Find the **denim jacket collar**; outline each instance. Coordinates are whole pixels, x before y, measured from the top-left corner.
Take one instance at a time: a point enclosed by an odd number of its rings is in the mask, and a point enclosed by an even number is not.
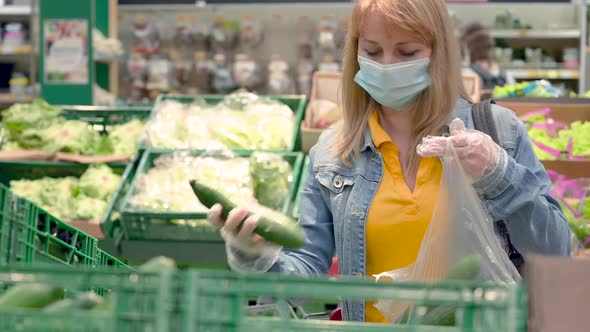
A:
[[[447,126],[442,130],[441,135],[448,134],[448,125],[456,118],[460,118],[465,124],[468,128],[472,127],[472,122],[470,110],[471,110],[471,106],[470,102],[463,98],[460,98],[457,102],[454,111],[452,115],[447,122]],[[376,152],[376,149],[374,145],[369,127],[365,129],[364,135],[363,142],[361,146],[360,153],[371,149],[371,152]]]

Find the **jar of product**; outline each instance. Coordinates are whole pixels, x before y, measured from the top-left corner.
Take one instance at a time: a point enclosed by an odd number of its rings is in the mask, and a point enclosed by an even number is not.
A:
[[[10,92],[13,96],[15,100],[23,100],[26,94],[26,89],[29,83],[28,78],[21,73],[14,73],[9,81]]]

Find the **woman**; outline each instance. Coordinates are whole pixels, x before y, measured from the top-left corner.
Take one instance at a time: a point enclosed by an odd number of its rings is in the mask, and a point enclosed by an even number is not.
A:
[[[220,219],[220,206],[213,206],[208,219],[220,227],[227,244],[229,265],[236,271],[269,271],[308,276],[323,274],[328,270],[334,253],[338,255],[340,273],[360,278],[406,266],[414,262],[433,211],[442,173],[441,161],[437,158],[420,158],[416,152],[417,143],[426,135],[440,135],[451,120],[459,116],[468,128],[473,128],[469,102],[463,98],[458,44],[453,34],[444,0],[359,0],[355,4],[343,60],[343,80],[342,87],[344,120],[339,128],[325,132],[311,152],[312,167],[301,196],[301,222],[309,241],[300,250],[284,251],[270,245],[252,232],[256,225],[256,217],[245,218],[248,207],[234,209],[225,222]],[[543,167],[536,158],[523,125],[510,110],[495,106],[493,112],[502,147],[496,145],[488,136],[478,132],[463,133],[452,137],[452,141],[467,173],[473,177],[473,185],[493,218],[505,221],[513,244],[524,255],[535,253],[544,254],[568,255],[569,229],[558,204],[548,193],[550,181]],[[369,303],[350,301],[342,305],[344,320],[383,322],[383,316]]]
[[[500,68],[495,59],[494,52],[495,43],[490,34],[488,29],[481,24],[476,22],[466,26],[463,33],[462,40],[469,53],[470,66],[469,70],[479,76],[480,80],[480,86],[484,93],[490,94],[493,90],[495,86],[502,86],[508,84],[515,84],[514,78],[508,73]]]

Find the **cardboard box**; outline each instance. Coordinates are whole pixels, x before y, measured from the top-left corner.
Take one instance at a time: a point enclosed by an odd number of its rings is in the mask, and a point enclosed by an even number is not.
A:
[[[341,73],[331,72],[315,72],[313,77],[312,88],[309,103],[308,103],[304,120],[301,125],[301,134],[302,150],[307,153],[308,153],[312,146],[315,145],[324,129],[311,128],[311,123],[313,116],[313,101],[318,100],[326,100],[334,102],[341,107],[342,103],[340,96],[341,83],[342,77]]]
[[[529,297],[529,332],[585,332],[590,331],[590,323],[587,316],[590,308],[590,283],[588,279],[590,272],[590,260],[553,257],[528,257],[525,265],[524,278],[528,287]]]
[[[467,94],[473,102],[479,102],[481,94],[480,85],[480,81],[479,76],[472,71],[463,71],[462,74],[463,84]]]
[[[520,116],[530,112],[546,108],[551,108],[550,116],[557,121],[569,124],[576,121],[590,121],[590,99],[586,98],[510,98],[497,100],[497,104],[510,109]],[[590,177],[590,161],[548,160],[542,161],[546,169],[551,169],[570,178]]]
[[[535,111],[546,108],[550,108],[551,112],[550,116],[556,120],[567,124],[577,121],[590,121],[590,99],[586,98],[526,98],[511,98],[496,100],[497,104],[512,110],[519,116],[521,116],[529,112]]]

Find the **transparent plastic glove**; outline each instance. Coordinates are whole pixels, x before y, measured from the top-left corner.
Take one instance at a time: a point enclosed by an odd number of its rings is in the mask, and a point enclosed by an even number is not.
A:
[[[464,169],[465,173],[473,179],[478,180],[489,174],[499,165],[501,156],[502,148],[493,141],[490,136],[478,131],[472,130],[452,130],[450,140]]]
[[[427,136],[423,138],[421,143],[417,147],[417,153],[423,157],[444,157],[448,142],[452,145],[457,155],[466,174],[475,181],[479,180],[489,174],[499,166],[501,159],[506,157],[504,150],[493,141],[490,136],[478,131],[465,129],[464,123],[459,119],[454,119],[450,125],[451,137],[431,136]]]
[[[209,222],[220,229],[220,233],[226,244],[226,251],[228,263],[234,271],[243,273],[250,272],[255,272],[262,273],[268,271],[276,261],[282,248],[268,242],[258,235],[253,233],[256,227],[258,216],[253,216],[247,217],[249,211],[245,208],[236,208],[230,212],[226,221],[221,220],[221,205],[217,204],[211,208],[208,217]]]

